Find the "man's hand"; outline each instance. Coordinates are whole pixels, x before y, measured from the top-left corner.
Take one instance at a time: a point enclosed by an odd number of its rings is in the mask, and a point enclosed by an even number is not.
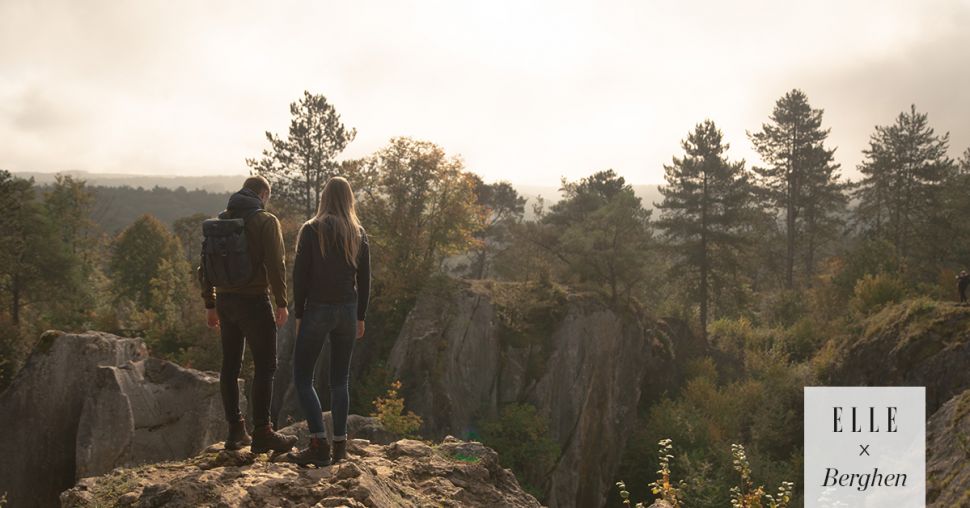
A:
[[[212,308],[207,308],[206,310],[207,324],[209,328],[218,328],[220,324],[219,317],[216,309]]]
[[[284,325],[288,318],[288,309],[285,307],[278,307],[276,310],[276,324],[279,328]]]
[[[358,339],[362,338],[365,332],[365,322],[361,320],[357,322],[357,326],[356,339]]]

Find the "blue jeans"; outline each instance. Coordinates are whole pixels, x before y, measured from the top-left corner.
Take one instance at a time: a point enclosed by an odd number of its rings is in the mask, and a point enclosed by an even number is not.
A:
[[[330,370],[331,409],[334,441],[346,440],[346,425],[349,408],[349,374],[357,327],[356,303],[344,304],[316,304],[307,302],[295,343],[293,364],[294,382],[299,402],[307,420],[309,433],[321,435],[325,432],[321,403],[314,387],[315,366],[320,353],[328,337],[331,343]]]

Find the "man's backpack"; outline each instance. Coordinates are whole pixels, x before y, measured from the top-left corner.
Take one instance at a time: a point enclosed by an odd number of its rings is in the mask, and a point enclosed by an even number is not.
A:
[[[248,212],[243,218],[233,218],[229,211],[222,212],[218,218],[205,220],[202,224],[203,240],[201,265],[203,276],[208,283],[217,287],[230,287],[243,285],[249,282],[253,276],[253,267],[246,236],[245,225],[249,218],[263,209],[256,209]]]

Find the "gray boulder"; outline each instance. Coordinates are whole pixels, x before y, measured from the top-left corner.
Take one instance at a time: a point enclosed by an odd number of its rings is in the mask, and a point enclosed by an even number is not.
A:
[[[347,421],[347,429],[348,439],[365,439],[376,444],[390,444],[400,438],[385,430],[378,418],[349,414]],[[309,431],[305,420],[290,425],[280,430],[282,434],[298,436],[301,447],[309,443]],[[323,412],[328,442],[332,442],[333,432],[331,411]]]
[[[0,493],[7,492],[9,506],[28,507],[57,505],[59,492],[71,487],[79,477],[104,473],[118,466],[189,457],[222,438],[225,427],[216,377],[149,357],[143,340],[95,332],[72,334],[51,331],[45,333],[12,384],[0,396],[0,430],[7,438],[0,441],[0,451],[4,464],[0,471]]]
[[[970,388],[946,402],[928,421],[926,438],[927,448],[927,505],[931,508],[945,508],[970,505]]]
[[[226,430],[218,377],[154,358],[119,366],[99,367],[95,386],[85,399],[78,427],[76,445],[76,476],[80,478],[102,474],[116,467],[160,461],[184,459],[197,453],[209,445],[224,438]]]

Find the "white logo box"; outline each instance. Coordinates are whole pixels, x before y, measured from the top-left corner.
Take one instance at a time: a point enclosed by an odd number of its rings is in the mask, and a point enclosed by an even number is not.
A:
[[[804,387],[804,476],[805,506],[813,508],[925,508],[925,387]]]

